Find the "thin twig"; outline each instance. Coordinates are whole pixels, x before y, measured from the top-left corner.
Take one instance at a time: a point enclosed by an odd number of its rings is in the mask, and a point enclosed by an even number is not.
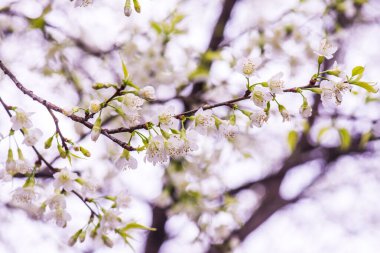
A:
[[[61,140],[62,144],[62,145],[64,148],[66,152],[70,150],[69,149],[66,142],[67,139],[63,136],[62,131],[60,129],[59,125],[59,121],[58,119],[50,108],[47,108],[47,109],[52,117],[54,121],[56,129],[56,134],[57,132]]]

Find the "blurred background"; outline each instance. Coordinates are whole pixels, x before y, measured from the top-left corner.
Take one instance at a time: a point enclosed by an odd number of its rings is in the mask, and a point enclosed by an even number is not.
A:
[[[181,253],[252,252],[333,252],[338,253],[357,252],[374,253],[380,250],[380,145],[380,96],[355,87],[337,108],[323,108],[318,95],[306,94],[314,112],[309,119],[300,118],[298,111],[303,99],[299,94],[285,94],[278,98],[292,115],[290,122],[284,122],[274,106],[269,121],[261,128],[248,128],[246,116],[237,114],[238,134],[232,141],[208,136],[198,140],[199,150],[182,159],[172,160],[167,164],[154,166],[144,162],[144,152],[135,155],[139,163],[137,170],[119,171],[113,163],[121,149],[102,136],[96,144],[89,139],[87,129],[58,114],[63,134],[91,150],[92,158],[74,160],[71,168],[96,186],[95,196],[114,195],[126,190],[131,198],[130,206],[122,212],[123,218],[156,228],[156,232],[136,232],[131,242],[133,249],[120,240],[115,239],[113,248],[107,248],[101,241],[89,239],[72,247],[67,245],[68,238],[85,224],[90,212],[75,196],[68,196],[68,211],[73,218],[63,230],[52,223],[34,219],[27,210],[16,209],[10,202],[12,192],[25,181],[22,177],[0,182],[0,252],[8,253],[73,252],[93,253],[110,252]],[[332,59],[324,62],[323,69],[330,69],[335,61],[350,75],[352,68],[359,65],[365,66],[364,81],[378,82],[380,53],[378,42],[380,32],[380,2],[376,0],[272,0],[268,1],[248,0],[140,0],[142,11],[125,17],[123,0],[98,0],[86,7],[74,7],[75,3],[68,0],[1,0],[0,5],[0,58],[24,85],[40,96],[64,108],[77,106],[86,108],[92,99],[104,100],[112,93],[91,89],[94,83],[119,83],[122,77],[121,58],[125,61],[133,82],[140,86],[153,85],[157,92],[157,100],[143,106],[144,119],[148,120],[166,105],[173,105],[179,113],[207,104],[226,101],[244,94],[246,81],[237,68],[238,62],[246,57],[260,57],[263,61],[253,82],[265,81],[280,71],[284,72],[285,86],[289,88],[306,85],[317,70],[317,57],[312,51],[325,36],[340,48]],[[55,126],[47,110],[21,93],[2,71],[0,77],[0,97],[8,104],[34,113],[32,120],[35,126],[43,130],[43,141],[54,133]],[[43,167],[37,179],[42,190],[40,196],[53,191],[52,174],[44,173]],[[11,125],[6,111],[0,108],[0,134],[7,135]],[[9,142],[4,139],[0,143],[0,171],[5,167]],[[44,149],[42,140],[36,146],[50,162],[59,153]],[[105,127],[120,127],[123,122],[110,113]],[[220,107],[212,111],[221,118],[228,118],[231,108]],[[37,160],[31,149],[25,148],[24,155],[32,161]],[[247,110],[255,109],[250,100],[238,103]],[[52,163],[58,167],[68,166],[67,161],[58,158]],[[128,134],[117,134],[118,139],[128,140]]]

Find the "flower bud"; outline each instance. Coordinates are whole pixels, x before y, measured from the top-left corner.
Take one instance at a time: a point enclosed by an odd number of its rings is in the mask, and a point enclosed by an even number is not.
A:
[[[67,156],[66,152],[63,148],[62,145],[58,144],[57,143],[57,148],[61,158],[65,159]]]
[[[51,147],[54,136],[55,135],[52,136],[45,141],[44,146],[45,149],[49,149]]]
[[[113,242],[109,237],[104,234],[100,237],[102,238],[104,244],[110,248],[114,247],[113,246]]]
[[[69,238],[68,245],[71,246],[72,246],[77,242],[78,238],[82,232],[82,229],[79,230],[73,235]]]
[[[101,129],[101,117],[99,116],[96,120],[93,126],[91,133],[91,137],[92,141],[96,142],[100,135]]]
[[[7,162],[11,162],[14,161],[13,154],[13,152],[11,148],[10,149],[9,147],[8,152]]]
[[[139,0],[133,0],[134,6],[135,11],[138,13],[142,12],[141,11],[141,7],[138,1]]]
[[[300,113],[303,118],[307,118],[311,116],[312,114],[312,108],[309,106],[307,102],[306,103],[304,102],[301,106],[299,110]]]
[[[289,121],[290,119],[290,115],[289,113],[283,105],[279,105],[278,107],[282,117],[283,117],[283,121],[286,122],[284,121]]]
[[[124,8],[124,12],[125,16],[129,17],[132,13],[131,0],[126,0],[125,3]]]
[[[86,149],[81,146],[82,147],[79,147],[80,152],[85,156],[88,157],[92,156],[91,155],[91,153]]]
[[[79,240],[81,243],[84,242],[84,241],[86,237],[86,231],[82,231],[79,235]]]

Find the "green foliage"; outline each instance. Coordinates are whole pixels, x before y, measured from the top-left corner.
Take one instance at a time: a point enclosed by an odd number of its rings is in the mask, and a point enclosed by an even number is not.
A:
[[[338,129],[339,134],[341,143],[340,148],[345,151],[346,150],[348,150],[351,144],[351,136],[349,132],[346,128],[342,128]]]
[[[292,130],[288,133],[288,137],[287,139],[288,145],[291,151],[294,151],[296,147],[299,137],[298,136],[298,132],[294,130]]]

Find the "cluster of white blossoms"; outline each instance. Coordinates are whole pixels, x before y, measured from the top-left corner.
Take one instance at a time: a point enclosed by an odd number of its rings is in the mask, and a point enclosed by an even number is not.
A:
[[[318,56],[318,73],[313,75],[309,84],[302,87],[285,88],[285,82],[282,72],[277,73],[266,81],[251,84],[250,79],[256,72],[261,62],[260,60],[251,58],[245,59],[239,64],[240,72],[247,78],[247,87],[250,99],[257,108],[252,110],[243,110],[234,104],[233,109],[241,112],[249,118],[250,126],[261,127],[268,121],[270,115],[271,103],[275,103],[279,113],[285,121],[289,121],[292,116],[285,106],[276,101],[278,96],[286,92],[298,93],[302,96],[303,102],[299,108],[299,113],[304,119],[312,116],[312,109],[303,93],[305,90],[321,94],[323,105],[330,103],[339,104],[342,100],[342,94],[352,89],[351,83],[358,81],[358,77],[348,80],[336,64],[330,69],[319,73],[319,68],[325,58],[329,60],[338,48],[324,38],[316,52]],[[167,106],[159,109],[151,120],[144,123],[149,134],[148,138],[143,133],[135,132],[141,139],[144,145],[137,147],[139,151],[145,150],[145,161],[150,162],[154,165],[167,162],[172,158],[176,159],[198,149],[197,141],[198,135],[209,136],[221,136],[229,140],[233,139],[239,130],[234,113],[229,120],[219,118],[210,108],[202,107],[192,115],[176,114],[174,106]],[[131,127],[138,124],[143,124],[139,112],[145,100],[155,99],[153,88],[149,87],[141,90],[135,94],[130,92],[118,99],[119,107],[118,113],[123,119],[126,126]],[[120,169],[126,168],[137,169],[137,160],[132,156],[130,151],[124,150],[115,162],[116,167]],[[191,121],[188,127],[183,126],[185,121]],[[338,81],[332,77],[340,77]],[[355,71],[361,73],[361,69]]]
[[[240,71],[247,79],[247,87],[251,94],[251,99],[256,106],[263,110],[254,110],[250,112],[245,111],[245,114],[251,118],[251,125],[261,127],[264,123],[268,121],[269,115],[270,103],[273,101],[277,103],[278,109],[284,121],[289,121],[291,116],[284,106],[278,103],[276,96],[286,92],[301,93],[303,101],[299,109],[299,113],[304,118],[309,118],[312,114],[312,109],[302,91],[308,90],[320,94],[323,106],[337,105],[341,104],[344,93],[351,91],[353,85],[357,85],[371,92],[377,92],[369,83],[360,81],[365,67],[358,66],[353,69],[351,79],[342,71],[335,62],[332,68],[320,73],[320,67],[325,59],[331,59],[333,55],[339,48],[330,42],[326,38],[321,40],[319,47],[313,51],[319,56],[318,61],[318,72],[311,79],[310,84],[303,87],[297,87],[286,89],[284,87],[283,73],[281,72],[273,76],[266,82],[262,82],[251,84],[249,78],[255,74],[260,61],[252,58],[244,59],[240,67]]]
[[[115,133],[130,132],[128,141],[117,139],[126,146],[114,161],[115,167],[120,170],[138,168],[138,162],[133,152],[145,152],[144,161],[154,165],[166,163],[173,159],[179,159],[199,149],[198,143],[199,139],[208,137],[223,138],[230,141],[234,139],[239,131],[239,126],[236,122],[236,113],[240,113],[249,118],[247,125],[260,128],[269,120],[273,103],[284,121],[290,121],[291,115],[286,107],[278,102],[277,97],[287,92],[292,92],[302,96],[302,102],[298,112],[304,119],[312,116],[312,110],[303,92],[310,91],[321,95],[323,106],[338,105],[342,102],[343,94],[352,90],[353,84],[374,92],[373,87],[361,80],[365,67],[358,66],[353,69],[351,77],[343,73],[336,64],[330,69],[320,72],[320,67],[325,58],[330,60],[338,48],[324,38],[315,52],[318,56],[318,72],[312,76],[309,84],[301,87],[285,88],[284,75],[281,71],[265,81],[251,84],[250,78],[255,75],[261,63],[258,59],[245,58],[240,66],[240,72],[247,80],[245,95],[237,99],[201,107],[199,109],[177,114],[174,106],[163,106],[147,121],[143,107],[156,99],[154,86],[137,87],[129,78],[128,71],[123,63],[124,78],[122,84],[96,84],[93,89],[114,88],[116,92],[103,102],[95,99],[90,101],[87,108],[78,108],[64,113],[67,117],[81,110],[85,111],[83,119],[88,123],[94,116],[94,121],[91,133],[91,139],[96,142],[101,134],[108,136]],[[121,219],[122,209],[129,207],[131,199],[126,191],[114,196],[99,197],[103,200],[111,201],[111,205],[103,207],[91,194],[95,191],[96,187],[67,168],[60,169],[52,168],[54,193],[43,200],[42,194],[37,193],[38,188],[34,178],[36,171],[32,163],[25,158],[17,144],[17,152],[18,160],[14,158],[13,150],[9,148],[5,168],[0,175],[1,180],[8,179],[17,174],[25,175],[26,180],[23,186],[15,189],[12,195],[12,203],[33,213],[35,217],[47,221],[53,220],[57,226],[65,227],[71,219],[71,215],[66,211],[66,196],[74,194],[80,198],[91,211],[88,225],[76,232],[69,240],[70,246],[79,241],[83,242],[88,234],[93,238],[99,238],[109,247],[113,247],[112,233],[119,235],[128,243],[129,235],[127,231],[132,228],[149,229],[136,223],[126,223]],[[34,146],[42,135],[41,130],[34,128],[30,118],[31,114],[17,108],[11,108],[16,114],[11,118],[12,126],[9,136],[13,135],[14,131],[22,130],[24,136],[23,145]],[[66,146],[68,142],[75,151],[79,151],[86,157],[90,156],[90,152],[63,137],[57,125],[57,130],[45,143],[45,148],[50,148],[54,136],[61,139],[62,145],[58,143],[58,151],[63,159],[72,154]],[[122,120],[124,127],[113,129],[102,129],[102,110],[110,110]],[[196,216],[200,210],[192,203],[184,203],[176,208]],[[220,106],[227,106],[232,109],[226,117],[215,115],[212,109]],[[249,100],[253,109],[241,109],[236,101]],[[184,178],[177,177],[173,180],[178,187],[188,185]],[[161,200],[164,205],[171,202],[170,194],[166,191]],[[93,1],[81,1],[82,6]],[[224,227],[220,227],[220,233],[224,234]],[[177,212],[174,207],[171,212]]]
[[[12,136],[14,135],[14,131],[21,130],[24,135],[23,143],[27,146],[34,146],[42,136],[42,131],[37,128],[32,128],[33,124],[30,117],[33,113],[27,113],[19,108],[14,108],[15,115],[11,117],[12,124],[10,133],[8,137]],[[15,158],[12,148],[9,148],[6,162],[5,167],[5,171],[9,175],[6,175],[3,173],[3,178],[10,178],[6,176],[12,176],[16,174],[24,174],[31,173],[33,169],[33,164],[29,160],[25,158],[21,149],[17,144],[17,153],[18,159]]]
[[[24,111],[20,108],[16,108],[18,109],[15,109],[15,115],[11,117],[12,127],[11,127],[14,131],[21,130],[23,131],[24,135],[24,139],[23,143],[28,146],[34,146],[37,142],[42,136],[42,132],[40,129],[36,128],[32,128],[33,124],[30,118],[30,116],[34,114],[32,113],[28,113]]]
[[[67,222],[71,220],[71,216],[66,210],[66,200],[63,194],[56,194],[54,195],[45,201],[44,205],[48,206],[50,210],[44,215],[44,219],[48,221],[49,220],[55,220],[56,225],[60,227],[66,227],[67,223]]]

